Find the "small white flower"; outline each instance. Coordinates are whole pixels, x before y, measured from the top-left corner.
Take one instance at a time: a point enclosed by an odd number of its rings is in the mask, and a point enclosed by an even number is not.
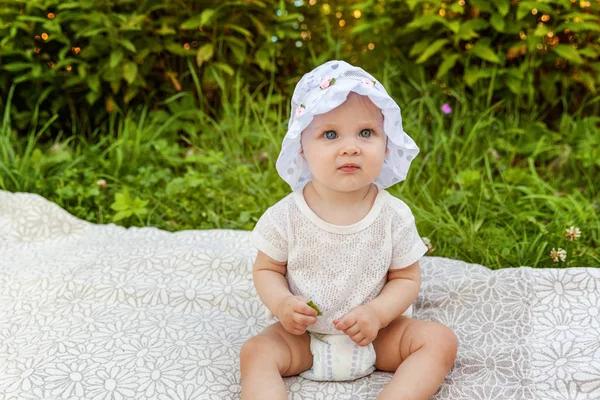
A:
[[[102,190],[106,189],[107,183],[104,179],[100,179],[96,181],[96,185]]]
[[[579,228],[572,226],[571,227],[566,229],[566,238],[572,241],[575,240],[581,236],[581,232]]]
[[[564,262],[565,261],[567,257],[567,253],[564,249],[560,248],[557,250],[554,248],[551,249],[550,256],[554,262],[558,262],[560,260],[559,259]]]
[[[423,237],[421,238],[423,242],[427,247],[428,248],[428,252],[426,253],[430,254],[433,253],[435,249],[431,243],[430,239],[426,237]]]

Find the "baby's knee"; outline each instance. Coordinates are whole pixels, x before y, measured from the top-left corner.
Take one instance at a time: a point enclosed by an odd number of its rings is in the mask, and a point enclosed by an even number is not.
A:
[[[431,347],[435,347],[436,351],[443,356],[449,366],[451,366],[455,361],[458,349],[459,343],[457,336],[452,330],[443,324],[436,321],[431,327],[430,344]]]
[[[270,345],[272,348],[271,338],[263,335],[257,335],[247,340],[243,345],[240,352],[240,357],[241,361],[253,359],[260,357],[263,357],[269,354],[268,350]]]
[[[286,365],[285,355],[278,351],[277,351],[279,347],[276,339],[267,335],[260,334],[247,340],[242,347],[240,353],[240,364],[243,366],[247,364],[257,362],[266,367],[269,364],[273,364],[281,371]]]

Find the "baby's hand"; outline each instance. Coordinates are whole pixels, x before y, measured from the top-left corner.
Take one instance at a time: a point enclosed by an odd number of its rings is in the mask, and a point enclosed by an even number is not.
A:
[[[286,331],[296,335],[302,335],[306,330],[308,326],[317,322],[317,311],[308,305],[308,299],[301,296],[287,296],[279,305],[277,311],[277,317]]]
[[[372,342],[377,337],[378,333],[381,328],[381,322],[373,309],[367,305],[363,305],[353,309],[342,317],[333,321],[336,329],[342,331],[351,338],[354,342],[360,346],[366,346]]]

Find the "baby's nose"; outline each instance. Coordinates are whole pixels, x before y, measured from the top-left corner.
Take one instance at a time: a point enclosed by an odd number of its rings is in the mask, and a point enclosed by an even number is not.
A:
[[[341,153],[343,155],[355,155],[360,154],[360,147],[356,145],[352,144],[348,144],[342,148]]]

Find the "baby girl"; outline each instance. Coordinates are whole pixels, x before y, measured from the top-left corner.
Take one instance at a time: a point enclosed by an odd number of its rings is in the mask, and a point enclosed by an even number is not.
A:
[[[276,167],[279,173],[294,191],[268,209],[258,222],[250,238],[259,251],[252,271],[255,287],[269,314],[278,320],[243,345],[240,356],[242,389],[242,399],[288,399],[282,377],[299,375],[307,379],[326,381],[352,380],[368,375],[376,369],[395,373],[377,399],[428,399],[437,391],[454,362],[458,344],[455,334],[442,323],[412,319],[412,305],[418,296],[421,280],[419,260],[427,250],[418,233],[411,210],[403,201],[389,194],[385,189],[405,179],[411,162],[420,151],[413,140],[403,131],[400,108],[376,79],[362,69],[341,61],[329,61],[302,77],[293,94],[291,116]]]

